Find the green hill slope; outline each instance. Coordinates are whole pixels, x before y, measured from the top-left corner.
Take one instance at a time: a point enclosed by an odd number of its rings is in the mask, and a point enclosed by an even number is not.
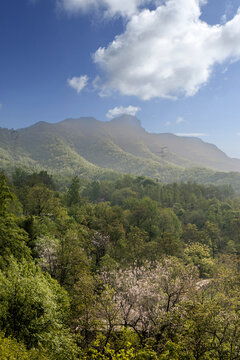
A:
[[[240,160],[232,159],[228,157],[214,145],[206,143],[199,139],[179,137],[172,134],[151,134],[145,131],[137,118],[125,115],[108,122],[100,122],[93,118],[68,119],[55,124],[40,122],[27,128],[16,130],[0,129],[0,167],[6,170],[19,166],[36,170],[44,169],[54,174],[70,175],[77,174],[91,178],[106,176],[113,176],[115,172],[154,177],[166,182],[179,181],[187,178],[206,181],[213,178],[216,171],[221,171],[220,179],[229,178],[228,171],[240,171]]]

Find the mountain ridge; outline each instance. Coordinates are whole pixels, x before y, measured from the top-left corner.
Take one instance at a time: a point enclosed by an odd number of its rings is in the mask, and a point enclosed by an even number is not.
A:
[[[182,177],[184,171],[196,168],[204,168],[211,172],[218,171],[225,172],[234,171],[240,172],[240,160],[228,157],[224,152],[214,145],[195,138],[178,136],[170,133],[164,133],[156,134],[147,132],[142,126],[138,118],[128,115],[124,115],[105,122],[99,121],[92,117],[69,118],[56,123],[41,121],[28,127],[16,130],[0,129],[0,168],[8,169],[18,166],[33,167],[37,169],[44,169],[54,173],[69,174],[79,174],[91,177],[96,177],[105,172],[110,172],[128,173],[158,178],[164,181],[177,180]]]

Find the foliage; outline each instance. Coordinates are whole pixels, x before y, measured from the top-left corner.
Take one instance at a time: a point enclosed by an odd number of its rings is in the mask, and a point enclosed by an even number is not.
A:
[[[79,177],[59,181],[43,171],[31,174],[22,169],[16,169],[12,182],[1,172],[0,181],[0,359],[73,360],[77,359],[168,360],[238,360],[240,348],[239,306],[240,200],[234,196],[229,187],[204,186],[193,183],[180,183],[164,184],[142,177],[123,176],[114,179],[87,181]]]
[[[47,347],[55,347],[54,351],[59,352],[59,356],[66,351],[69,343],[71,342],[70,337],[64,329],[64,324],[67,319],[69,308],[67,293],[52,279],[48,275],[44,275],[39,268],[32,263],[23,262],[22,264],[17,263],[13,258],[6,271],[0,273],[0,296],[1,300],[0,315],[0,325],[6,336],[11,336],[19,341],[23,341],[29,348],[36,347],[42,344]],[[63,337],[60,345],[58,340]]]

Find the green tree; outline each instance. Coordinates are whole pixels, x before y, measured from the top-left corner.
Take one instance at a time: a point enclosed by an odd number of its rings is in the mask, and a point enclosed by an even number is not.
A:
[[[78,177],[76,175],[72,180],[68,190],[66,194],[66,202],[68,207],[70,207],[74,205],[80,205],[81,198],[80,191],[80,181]]]
[[[6,337],[11,336],[19,341],[23,341],[28,348],[37,347],[41,345],[50,349],[54,352],[58,359],[72,359],[74,355],[74,346],[70,336],[65,325],[69,315],[69,300],[67,294],[58,284],[55,280],[51,279],[49,275],[44,275],[39,268],[32,263],[24,261],[20,264],[12,259],[7,269],[0,272],[0,327],[4,332]]]
[[[147,261],[146,255],[148,255],[146,252],[146,245],[148,237],[147,233],[143,230],[142,230],[137,227],[130,227],[130,230],[127,235],[126,240],[126,247],[125,251],[126,253],[124,257],[126,264],[130,264],[136,262],[138,266],[142,264],[146,259]]]
[[[60,206],[60,201],[55,195],[53,191],[42,185],[36,185],[28,189],[28,191],[26,197],[26,206],[27,212],[29,215],[33,215],[41,217],[42,216],[54,216],[58,213]]]
[[[210,250],[207,245],[196,243],[192,243],[187,246],[184,251],[184,257],[187,263],[189,263],[194,265],[198,267],[199,271],[201,277],[210,277],[213,275],[216,265],[216,263],[213,258],[211,258],[210,254]]]
[[[159,210],[156,202],[147,197],[139,200],[134,198],[128,199],[125,203],[125,207],[130,210],[129,219],[131,225],[136,226],[146,231],[149,237],[149,240],[152,240],[157,235],[158,231],[158,226]]]
[[[30,251],[26,245],[27,240],[28,240],[26,232],[20,228],[18,223],[19,219],[12,211],[16,209],[21,209],[14,194],[10,190],[7,184],[4,174],[0,174],[0,265],[3,266],[7,261],[8,257],[12,255],[17,258],[21,259],[25,257],[30,259]]]
[[[180,256],[182,249],[182,245],[180,239],[180,237],[182,230],[181,224],[177,216],[172,209],[165,208],[161,210],[158,222],[159,230],[159,236],[158,241],[159,253],[164,254],[176,256]]]

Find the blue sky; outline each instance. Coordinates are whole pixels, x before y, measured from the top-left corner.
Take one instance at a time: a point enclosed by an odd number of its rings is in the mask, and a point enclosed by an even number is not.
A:
[[[69,117],[92,116],[103,121],[109,120],[112,116],[127,112],[137,115],[145,129],[151,132],[169,132],[180,134],[199,136],[205,141],[214,143],[229,155],[240,158],[240,16],[238,12],[240,0],[160,0],[0,0],[0,127],[19,128],[28,126],[40,121],[57,122]]]

